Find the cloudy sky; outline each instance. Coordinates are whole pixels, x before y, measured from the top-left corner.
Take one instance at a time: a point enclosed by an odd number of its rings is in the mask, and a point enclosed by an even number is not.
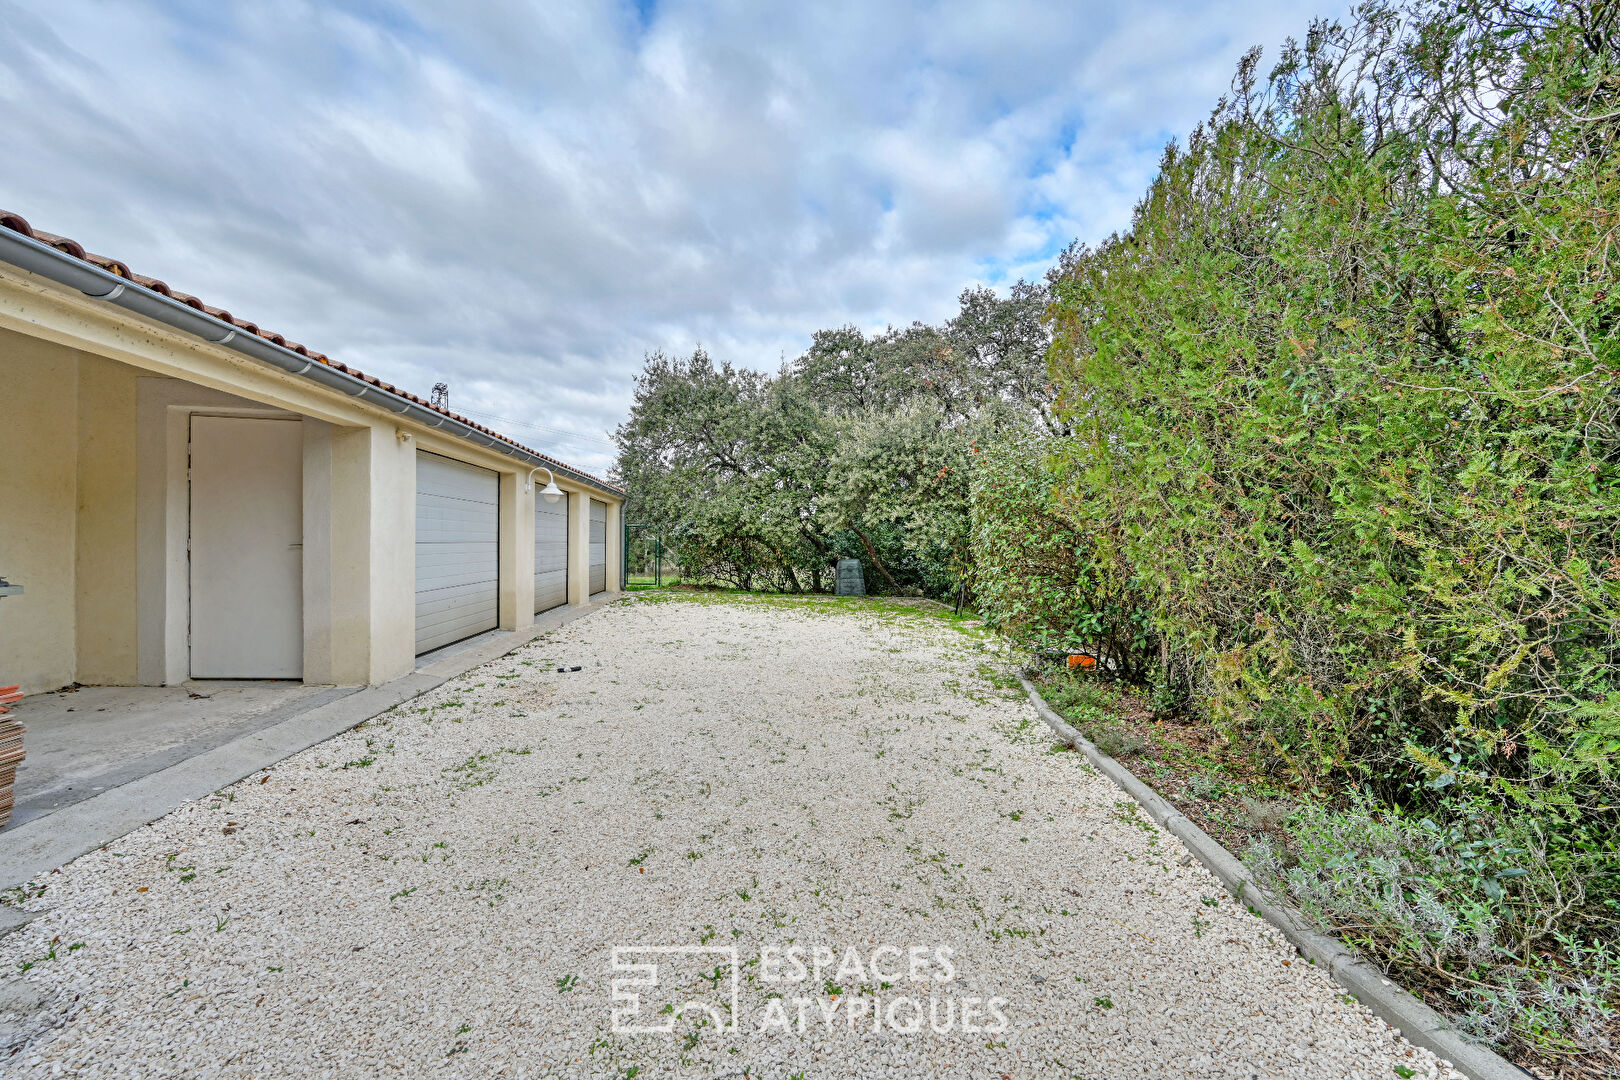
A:
[[[947,317],[962,286],[1037,277],[1070,239],[1099,239],[1125,223],[1165,144],[1206,115],[1247,46],[1275,46],[1343,6],[1322,0],[917,3],[639,2],[376,0],[0,1],[0,115],[4,115],[0,207],[419,394],[443,379],[456,409],[587,468],[605,470],[645,351],[703,346],[717,357],[770,370],[805,347],[814,328],[850,323],[870,328]]]

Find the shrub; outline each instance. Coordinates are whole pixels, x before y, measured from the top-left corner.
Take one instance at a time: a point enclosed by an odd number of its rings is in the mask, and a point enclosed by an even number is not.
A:
[[[1149,744],[1137,734],[1119,726],[1093,727],[1087,736],[1100,752],[1113,758],[1123,758],[1139,754],[1149,749]]]
[[[1549,1057],[1608,1053],[1620,990],[1620,955],[1595,922],[1566,917],[1583,905],[1582,885],[1591,877],[1560,866],[1543,823],[1527,817],[1501,818],[1486,804],[1452,823],[1385,809],[1363,793],[1340,810],[1309,802],[1281,822],[1287,842],[1264,836],[1252,842],[1243,860],[1263,886],[1292,900],[1319,928],[1335,931],[1408,986],[1428,991],[1475,1035],[1500,1044],[1517,1044]]]
[[[971,479],[971,544],[974,596],[985,621],[1035,651],[1058,652],[1085,649],[1099,655],[1103,669],[1129,681],[1146,680],[1159,656],[1159,638],[1152,627],[1144,597],[1102,530],[1077,529],[1053,501],[1059,478],[1051,460],[1059,445],[1055,439],[1029,436],[973,448],[974,466]]]

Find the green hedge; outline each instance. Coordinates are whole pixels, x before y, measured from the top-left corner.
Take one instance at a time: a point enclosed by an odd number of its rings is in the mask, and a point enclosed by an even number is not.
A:
[[[988,620],[1038,647],[1093,645],[1120,659],[1118,671],[1185,705],[1305,796],[1288,887],[1340,921],[1378,918],[1332,861],[1305,843],[1355,817],[1396,824],[1416,881],[1433,879],[1434,917],[1467,910],[1502,933],[1445,969],[1431,940],[1393,916],[1430,893],[1379,884],[1389,932],[1368,947],[1413,984],[1446,995],[1486,1037],[1551,1057],[1603,1053],[1620,977],[1620,407],[1620,5],[1607,2],[1518,5],[1363,6],[1346,26],[1318,24],[1263,81],[1251,54],[1226,100],[1183,146],[1172,146],[1125,234],[1068,250],[1051,276],[1051,374],[1067,436],[980,453],[972,493],[976,594]],[[1568,1010],[1513,1005],[1567,977],[1587,988]],[[1506,874],[1475,881],[1483,851],[1504,853]]]
[[[1620,432],[1616,428],[1620,165],[1614,154],[1620,99],[1612,38],[1582,32],[1594,12],[1573,7],[1527,13],[1451,5],[1402,13],[1374,7],[1343,31],[1319,27],[1262,88],[1247,62],[1231,97],[1183,149],[1171,148],[1128,233],[1067,254],[1054,278],[1052,374],[1075,436],[1061,445],[1068,477],[1055,498],[1080,533],[1106,537],[1142,589],[1191,689],[1234,734],[1258,739],[1305,777],[1486,787],[1500,799],[1550,801],[1579,816],[1615,804],[1613,753],[1620,744]]]

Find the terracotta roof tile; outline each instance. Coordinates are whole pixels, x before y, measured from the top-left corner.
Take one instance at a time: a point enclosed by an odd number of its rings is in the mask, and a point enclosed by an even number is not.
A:
[[[166,282],[134,273],[121,261],[86,251],[82,245],[72,239],[35,229],[19,214],[0,209],[0,226],[46,244],[161,295],[169,297],[221,320],[244,332],[256,335],[363,381],[382,390],[454,419],[471,428],[577,475],[585,477],[610,490],[623,492],[621,488],[551,456],[536,451],[500,433],[449,410],[432,405],[424,399],[294,342],[290,342],[281,334],[264,330],[254,323],[234,316],[227,310],[210,306],[195,296],[175,291]]]

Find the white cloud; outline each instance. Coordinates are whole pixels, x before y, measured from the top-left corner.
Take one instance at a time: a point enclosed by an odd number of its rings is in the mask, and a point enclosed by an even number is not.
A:
[[[509,433],[592,469],[608,466],[609,446],[555,434],[562,428],[601,440],[623,415],[644,350],[705,345],[728,360],[768,369],[802,349],[815,328],[851,322],[870,327],[946,317],[964,284],[1037,274],[1070,238],[1098,239],[1125,224],[1167,140],[1205,116],[1245,48],[1303,33],[1315,7],[1300,0],[1122,5],[1045,3],[658,4],[644,21],[632,5],[271,0],[253,4],[0,0],[0,106],[8,117],[0,206],[418,393],[443,378],[456,407],[541,426]]]

